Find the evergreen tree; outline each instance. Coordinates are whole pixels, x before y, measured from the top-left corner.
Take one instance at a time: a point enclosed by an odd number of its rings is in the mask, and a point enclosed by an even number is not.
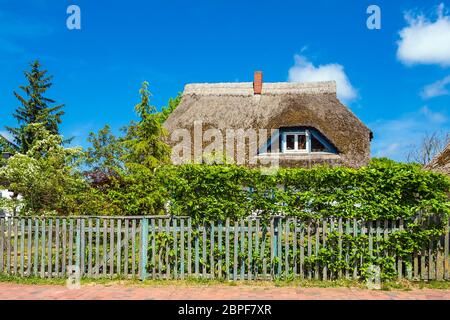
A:
[[[141,168],[154,169],[159,165],[169,162],[170,148],[162,139],[166,134],[161,120],[162,114],[157,112],[155,107],[150,104],[150,98],[151,94],[148,88],[148,83],[144,82],[140,90],[141,102],[135,106],[135,110],[140,118],[138,122],[132,122],[128,128],[124,143],[128,151],[124,158],[127,166],[131,169],[137,169]]]
[[[9,141],[9,144],[5,142],[6,138],[2,138],[4,145],[8,145],[13,148],[15,152],[26,153],[35,140],[32,132],[25,130],[28,125],[38,123],[42,123],[45,129],[52,134],[59,135],[59,129],[58,127],[61,122],[61,117],[64,113],[62,109],[64,105],[54,105],[55,101],[44,96],[46,92],[52,85],[52,76],[47,76],[47,70],[42,70],[39,62],[36,61],[31,64],[31,71],[25,71],[24,74],[28,82],[27,86],[20,86],[20,89],[26,94],[22,95],[15,91],[14,94],[21,104],[16,110],[13,115],[19,123],[19,127],[5,127],[13,137],[13,141]]]
[[[173,99],[174,98],[171,98],[169,99],[167,107],[163,107],[161,112],[161,116],[160,117],[161,123],[164,123],[171,114],[177,107],[181,101],[181,93],[178,93],[177,97]]]

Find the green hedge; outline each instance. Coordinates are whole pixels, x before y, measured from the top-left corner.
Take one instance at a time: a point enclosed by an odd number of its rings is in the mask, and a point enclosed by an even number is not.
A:
[[[444,175],[423,170],[420,166],[412,164],[401,164],[385,159],[376,159],[371,161],[370,165],[359,169],[320,167],[309,169],[281,169],[273,175],[265,175],[259,170],[230,165],[194,165],[172,166],[161,168],[157,171],[158,183],[164,191],[159,193],[171,200],[171,214],[191,216],[196,223],[224,221],[226,218],[237,219],[256,213],[266,221],[269,216],[280,214],[308,219],[317,219],[329,217],[355,218],[368,221],[405,219],[405,229],[394,232],[387,240],[381,240],[381,245],[370,255],[368,249],[368,235],[349,236],[345,238],[346,247],[350,248],[349,254],[352,259],[364,259],[363,275],[368,267],[373,264],[380,266],[383,280],[397,276],[396,258],[404,259],[406,268],[410,267],[412,254],[419,252],[432,241],[439,239],[443,233],[449,216],[450,206],[448,195],[450,180]],[[313,255],[311,262],[327,265],[330,270],[338,271],[347,269],[345,262],[337,254],[337,239],[331,235],[326,248],[322,248],[318,255]]]
[[[401,164],[385,159],[372,160],[369,166],[358,169],[319,167],[311,169],[281,169],[273,175],[265,175],[259,170],[229,165],[188,165],[163,167],[157,171],[157,178],[166,196],[172,203],[171,208],[173,213],[179,215],[188,215],[198,220],[213,221],[223,220],[227,218],[240,218],[256,212],[263,217],[282,213],[290,216],[305,217],[328,217],[363,218],[367,220],[408,218],[414,216],[420,211],[439,216],[448,214],[450,205],[447,193],[450,188],[450,182],[447,176],[423,170],[420,166],[411,164]]]

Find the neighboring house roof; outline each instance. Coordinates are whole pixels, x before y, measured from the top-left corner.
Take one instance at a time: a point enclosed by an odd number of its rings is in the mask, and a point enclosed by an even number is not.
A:
[[[450,175],[450,143],[448,143],[446,147],[445,147],[443,151],[433,158],[431,162],[425,166],[425,168],[439,172],[449,175]]]
[[[337,156],[329,157],[334,164],[358,167],[367,164],[370,158],[370,142],[372,135],[371,130],[355,116],[350,109],[341,103],[336,96],[336,84],[333,80],[326,82],[300,83],[262,83],[262,94],[255,94],[255,83],[250,82],[238,83],[220,83],[186,84],[180,104],[166,121],[165,126],[170,133],[179,128],[187,128],[192,130],[194,121],[201,121],[205,127],[221,129],[277,129],[287,127],[311,127],[316,129],[330,141],[339,152]],[[297,158],[291,156],[284,158],[285,166],[302,166],[298,161],[310,160],[320,160],[317,156],[305,155]],[[328,157],[321,155],[322,160]]]

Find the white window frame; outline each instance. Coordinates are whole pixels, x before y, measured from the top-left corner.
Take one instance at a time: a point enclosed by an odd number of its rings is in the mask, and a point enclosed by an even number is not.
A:
[[[308,129],[304,131],[301,131],[283,132],[282,137],[282,152],[285,153],[310,153],[311,151],[311,135]],[[287,141],[286,136],[288,135],[293,135],[295,136],[294,145],[294,150],[287,150]],[[306,136],[306,148],[304,149],[298,149],[298,135],[302,135]]]

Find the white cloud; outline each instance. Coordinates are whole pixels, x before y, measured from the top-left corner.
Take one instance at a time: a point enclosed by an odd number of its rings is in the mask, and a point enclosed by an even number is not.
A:
[[[430,122],[439,124],[440,123],[444,123],[447,121],[447,117],[442,113],[438,112],[434,112],[427,107],[429,106],[425,106],[420,109],[420,113],[425,116],[426,120],[427,120]]]
[[[450,124],[447,118],[443,113],[430,110],[426,105],[420,109],[414,112],[404,114],[397,118],[388,120],[382,119],[368,125],[374,131],[374,138],[372,142],[372,157],[387,157],[399,161],[405,161],[408,153],[414,145],[420,142],[427,133],[446,131],[450,131]]]
[[[444,95],[449,95],[450,93],[448,88],[447,87],[448,84],[450,84],[450,76],[448,76],[443,79],[435,82],[431,84],[427,85],[422,89],[421,96],[426,99]]]
[[[427,17],[423,13],[415,14],[410,12],[404,15],[408,25],[399,32],[401,38],[398,42],[397,58],[406,65],[421,64],[436,64],[446,66],[450,66],[450,16],[447,16],[443,3],[438,6],[436,20],[434,21]]]
[[[357,98],[357,92],[350,82],[346,74],[342,65],[338,64],[330,64],[315,66],[305,56],[299,55],[294,55],[295,63],[289,70],[288,82],[305,82],[326,81],[335,80],[337,85],[337,94],[338,98],[345,102],[350,102]]]

